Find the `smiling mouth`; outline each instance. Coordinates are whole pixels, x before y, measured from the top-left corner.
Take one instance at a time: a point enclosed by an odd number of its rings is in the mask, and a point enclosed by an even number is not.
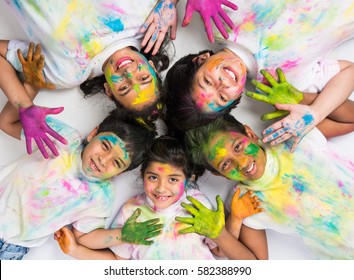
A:
[[[93,170],[98,172],[102,172],[101,171],[93,160],[91,158],[90,166],[92,169]]]
[[[230,69],[225,67],[226,68],[223,68],[229,77],[229,78],[235,82],[237,81],[237,77],[235,73]]]
[[[163,202],[168,200],[171,196],[163,196],[155,195],[154,193],[154,198],[155,196],[156,200],[161,201]]]
[[[245,173],[247,174],[251,173],[254,169],[255,165],[255,161],[253,161],[251,165],[246,171]]]
[[[116,65],[117,69],[120,69],[125,67],[131,64],[132,62],[133,64],[133,60],[129,58],[123,58],[119,60]]]

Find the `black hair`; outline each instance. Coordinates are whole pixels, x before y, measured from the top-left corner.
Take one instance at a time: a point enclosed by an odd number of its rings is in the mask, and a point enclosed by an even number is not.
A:
[[[112,97],[117,109],[118,109],[128,117],[133,118],[137,117],[145,120],[152,119],[157,119],[159,113],[157,109],[157,104],[161,102],[160,100],[164,98],[164,92],[161,78],[159,73],[167,69],[170,61],[167,50],[167,46],[170,42],[167,38],[160,48],[156,55],[152,55],[152,50],[148,53],[143,52],[145,48],[140,50],[140,53],[145,56],[146,60],[152,60],[157,71],[156,75],[157,79],[156,83],[160,95],[158,101],[153,104],[147,105],[143,109],[138,111],[133,108],[129,109],[125,108],[119,101]],[[105,76],[101,75],[85,81],[79,86],[85,98],[101,93],[105,94],[104,84],[106,81]],[[132,50],[139,52],[137,48],[131,47]]]
[[[241,97],[232,102],[231,104],[219,111],[213,112],[203,112],[198,107],[192,97],[192,91],[195,74],[202,65],[197,61],[193,61],[193,59],[200,55],[209,52],[212,56],[214,52],[210,50],[204,50],[196,54],[190,54],[179,59],[168,71],[164,82],[164,86],[166,93],[166,112],[164,119],[170,128],[180,130],[185,130],[204,125],[217,118],[225,114],[228,114],[234,108],[235,108],[240,101]]]
[[[214,173],[220,173],[209,165],[205,157],[207,145],[210,141],[217,133],[224,132],[233,131],[238,132],[242,134],[247,135],[244,125],[239,122],[236,118],[229,114],[220,117],[203,126],[192,129],[185,131],[184,136],[184,142],[189,151],[190,156],[195,165],[197,165],[201,173],[204,168]]]
[[[111,132],[118,136],[125,144],[126,149],[128,150],[131,161],[130,166],[126,170],[126,171],[134,169],[140,165],[143,159],[144,154],[147,148],[151,143],[156,135],[155,130],[145,127],[140,124],[133,119],[122,117],[120,113],[114,108],[109,114],[98,126],[97,134],[103,132]],[[83,144],[85,148],[85,146],[89,143],[85,140]]]
[[[183,143],[177,139],[169,136],[164,135],[154,139],[147,151],[140,169],[141,177],[144,177],[144,173],[150,162],[159,162],[172,165],[178,168],[181,168],[187,180],[187,188],[198,188],[196,182],[198,177],[195,171],[194,165],[192,163],[189,159],[189,155]],[[194,174],[195,178],[191,179]]]

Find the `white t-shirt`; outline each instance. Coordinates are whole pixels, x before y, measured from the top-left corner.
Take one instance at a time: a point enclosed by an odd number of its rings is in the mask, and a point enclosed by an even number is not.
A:
[[[95,178],[88,178],[82,170],[81,154],[82,150],[82,139],[79,132],[63,123],[47,117],[47,123],[69,141],[67,145],[56,143],[60,156],[44,159],[39,150],[34,151],[31,155],[25,155],[0,171],[0,238],[6,242],[28,247],[41,246],[57,230],[64,226],[72,223],[77,230],[86,233],[98,228],[103,228],[105,224],[105,218],[111,215],[112,204],[114,200],[114,188],[110,180],[100,181]]]
[[[69,88],[79,85],[86,80],[102,74],[102,65],[114,52],[128,46],[132,46],[140,49],[140,40],[142,36],[138,31],[153,8],[157,0],[131,0],[127,1],[109,0],[79,0],[75,1],[67,0],[39,0],[37,1],[7,1],[12,10],[26,32],[30,41],[41,44],[45,60],[44,74],[47,81],[53,83],[59,88]],[[25,55],[29,44],[15,40],[10,42],[6,58],[16,70],[21,71],[21,66],[17,57],[17,49],[20,48]]]
[[[160,259],[168,260],[175,259],[181,260],[196,259],[215,259],[210,250],[217,246],[212,240],[196,233],[180,234],[177,232],[182,229],[191,226],[175,221],[175,216],[186,217],[191,217],[191,214],[181,206],[181,202],[190,203],[186,198],[187,195],[191,196],[198,200],[209,209],[214,209],[206,195],[197,190],[191,189],[187,189],[181,198],[175,203],[165,209],[156,209],[152,202],[145,194],[139,195],[129,200],[123,205],[111,227],[114,228],[118,227],[122,228],[126,221],[134,212],[138,207],[143,211],[138,218],[138,223],[155,218],[159,218],[161,223],[164,225],[162,232],[159,236],[153,238],[154,243],[148,246],[144,245],[125,244],[109,248],[115,253],[122,258],[139,260],[143,259],[147,260]]]
[[[271,229],[283,233],[299,235],[311,251],[320,258],[327,259],[354,259],[354,160],[347,155],[332,143],[330,149],[324,136],[315,128],[304,137],[294,153],[289,153],[291,144],[280,144],[276,146],[265,146],[267,161],[264,175],[259,180],[243,182],[237,185],[244,191],[251,190],[260,198],[265,212],[246,218],[243,224],[256,229]]]
[[[288,81],[301,91],[312,92],[318,92],[339,70],[339,66],[332,60],[328,63],[322,62],[331,50],[343,42],[354,37],[354,0],[346,0],[338,2],[337,0],[316,1],[298,0],[293,1],[279,0],[260,1],[256,0],[249,0],[245,1],[237,1],[238,10],[225,9],[228,14],[235,24],[234,30],[228,30],[229,36],[228,40],[223,39],[218,31],[214,34],[217,40],[223,47],[227,47],[244,59],[249,72],[247,77],[263,80],[260,70],[264,69],[274,74],[277,67],[281,68],[284,72]]]

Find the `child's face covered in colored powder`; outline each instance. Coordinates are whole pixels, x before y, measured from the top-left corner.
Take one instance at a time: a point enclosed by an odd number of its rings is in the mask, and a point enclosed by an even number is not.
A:
[[[82,168],[86,175],[102,179],[107,179],[112,177],[118,175],[126,170],[131,164],[131,160],[128,152],[123,141],[119,137],[113,133],[109,132],[103,132],[93,137],[88,137],[87,139],[89,142],[82,152]]]
[[[153,63],[148,61],[143,55],[127,47],[116,52],[108,59],[103,68],[106,80],[105,89],[108,96],[115,99],[126,108],[131,109],[135,111],[139,111],[157,101],[159,96],[157,86],[157,79]]]
[[[209,57],[209,53],[200,55],[195,60],[202,64],[195,76],[192,96],[199,110],[206,112],[213,112],[222,110],[242,95],[246,81],[247,70],[243,61],[238,56],[228,49],[225,49]]]
[[[259,179],[264,173],[266,162],[266,156],[264,150],[258,145],[256,140],[250,137],[240,133],[231,131],[232,132],[224,132],[220,131],[211,138],[205,149],[205,155],[208,162],[213,168],[226,177],[233,180],[242,181]]]
[[[168,207],[178,201],[183,194],[186,182],[186,178],[181,168],[176,167],[172,165],[159,162],[150,162],[147,167],[144,173],[144,190],[146,194],[151,200],[157,208],[163,209]]]

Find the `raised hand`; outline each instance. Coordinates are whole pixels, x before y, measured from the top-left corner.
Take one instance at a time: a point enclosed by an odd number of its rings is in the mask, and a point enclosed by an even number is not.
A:
[[[50,128],[46,122],[46,116],[50,114],[58,114],[64,110],[64,107],[54,108],[49,108],[33,105],[27,108],[19,108],[19,115],[20,121],[23,127],[24,134],[26,139],[26,146],[28,154],[32,154],[32,140],[33,138],[45,159],[49,158],[48,152],[44,146],[43,142],[45,143],[55,156],[58,156],[59,154],[55,146],[47,134],[48,134],[62,143],[67,144],[67,140],[59,134],[51,128]]]
[[[225,225],[225,221],[224,206],[221,198],[219,195],[216,197],[217,205],[217,211],[212,211],[207,208],[200,202],[196,199],[190,196],[187,196],[187,199],[193,204],[191,205],[182,202],[181,205],[185,209],[192,214],[193,218],[183,217],[176,217],[175,220],[184,223],[191,225],[190,227],[183,229],[178,232],[181,234],[190,233],[194,232],[212,239],[217,238]]]
[[[240,192],[242,191],[238,188],[234,194],[232,199],[231,206],[231,214],[234,218],[238,220],[242,220],[245,218],[264,211],[261,207],[260,209],[261,202],[259,200],[258,196],[254,195],[252,191],[247,191],[244,195],[240,197]]]
[[[194,11],[196,11],[201,15],[206,31],[209,41],[213,43],[214,39],[212,31],[211,19],[213,19],[216,26],[224,38],[227,39],[229,36],[223,25],[222,20],[232,29],[234,28],[234,24],[227,14],[221,7],[222,4],[234,10],[238,10],[238,6],[227,0],[187,0],[186,9],[182,25],[184,27],[188,25],[191,20]]]
[[[124,242],[136,244],[149,245],[153,244],[153,241],[147,239],[158,236],[161,233],[163,226],[162,224],[158,224],[159,220],[158,218],[145,221],[146,222],[136,222],[137,219],[141,213],[141,209],[137,208],[129,219],[127,220],[122,229],[122,241]]]
[[[164,40],[164,37],[170,28],[170,37],[173,41],[176,37],[177,23],[177,17],[176,0],[160,0],[152,11],[143,25],[140,30],[140,33],[146,33],[141,44],[143,47],[147,45],[144,52],[148,53],[152,48],[154,46],[152,54],[155,55],[158,51],[160,47]]]
[[[281,120],[273,124],[264,130],[262,132],[263,142],[270,142],[271,145],[275,145],[285,141],[291,138],[294,140],[290,152],[294,152],[294,151],[304,135],[305,135],[318,124],[318,118],[314,111],[312,110],[310,106],[297,104],[275,104],[276,108],[282,110],[286,110],[290,112],[288,116]]]
[[[276,69],[279,81],[277,81],[266,71],[262,69],[260,72],[265,78],[269,82],[270,86],[264,84],[255,80],[252,80],[252,84],[257,88],[264,93],[246,92],[246,95],[256,100],[268,103],[274,105],[277,103],[284,104],[296,104],[300,103],[303,99],[303,93],[298,90],[290,84],[287,81],[284,74],[280,68]],[[289,112],[285,110],[277,110],[270,113],[265,114],[260,118],[263,120],[268,120],[288,114]]]
[[[45,63],[44,55],[41,54],[41,45],[37,44],[34,51],[34,43],[30,43],[26,59],[25,60],[20,49],[17,50],[17,54],[20,62],[22,65],[25,81],[28,84],[32,86],[37,89],[46,88],[51,90],[55,89],[55,85],[46,82],[42,71]]]
[[[72,231],[66,227],[64,227],[54,233],[54,238],[58,243],[62,251],[66,254],[71,255],[72,253],[78,245],[77,245],[75,237]]]

